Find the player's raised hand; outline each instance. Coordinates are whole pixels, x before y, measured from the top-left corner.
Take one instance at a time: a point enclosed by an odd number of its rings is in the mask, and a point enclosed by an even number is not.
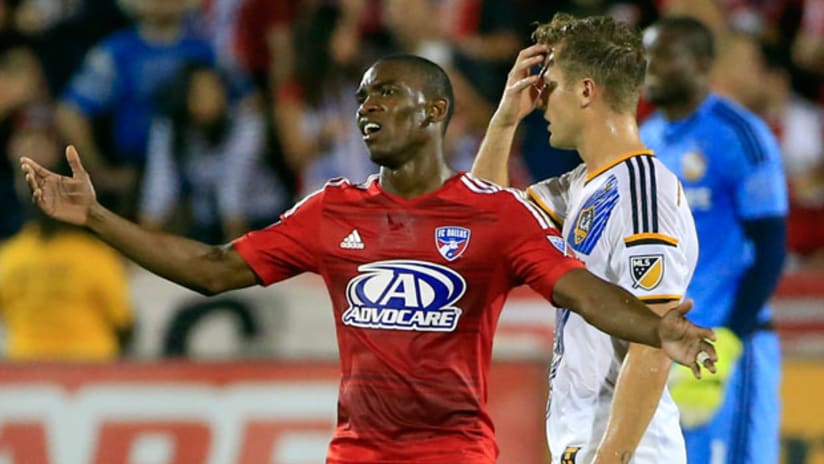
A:
[[[548,50],[548,46],[541,44],[535,44],[520,51],[514,64],[508,75],[504,92],[493,119],[494,122],[503,125],[516,125],[527,115],[536,108],[541,95],[541,91],[543,87],[542,74],[532,74],[532,68],[543,64]]]
[[[73,224],[82,226],[86,224],[90,208],[96,203],[96,195],[88,173],[83,167],[76,149],[72,146],[68,146],[66,150],[66,156],[72,171],[72,177],[61,176],[43,167],[28,157],[20,157],[21,168],[25,174],[25,178],[32,191],[32,200],[50,217]]]
[[[712,343],[716,338],[715,334],[712,330],[697,326],[688,321],[684,316],[692,307],[692,301],[687,300],[665,314],[661,320],[658,330],[662,347],[669,357],[677,362],[690,368],[696,378],[701,378],[701,366],[714,373],[716,372],[715,363],[718,359],[715,349]]]

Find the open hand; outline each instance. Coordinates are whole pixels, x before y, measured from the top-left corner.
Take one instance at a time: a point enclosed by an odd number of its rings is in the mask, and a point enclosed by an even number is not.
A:
[[[27,157],[20,157],[21,168],[25,174],[25,178],[32,191],[32,201],[36,204],[50,217],[73,224],[83,226],[87,223],[89,211],[96,202],[96,195],[88,174],[81,164],[79,156],[74,146],[68,146],[66,150],[66,156],[72,171],[72,177],[61,176],[41,166],[36,162]]]
[[[665,314],[661,320],[658,330],[662,348],[672,360],[690,368],[694,376],[700,379],[702,366],[711,372],[716,373],[715,363],[718,359],[715,349],[712,343],[717,338],[712,330],[697,326],[688,321],[684,316],[692,307],[692,301],[687,300]]]
[[[505,125],[516,125],[526,116],[535,109],[541,96],[542,80],[541,74],[531,74],[531,68],[543,64],[548,49],[546,45],[535,44],[520,51],[514,64],[507,77],[506,87],[493,119],[494,123]]]

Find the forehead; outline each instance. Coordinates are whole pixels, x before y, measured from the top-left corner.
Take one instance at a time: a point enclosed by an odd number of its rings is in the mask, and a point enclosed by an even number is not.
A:
[[[407,64],[396,62],[380,62],[372,66],[364,73],[358,89],[365,89],[380,84],[390,82],[415,89],[420,87],[419,79],[414,71]]]

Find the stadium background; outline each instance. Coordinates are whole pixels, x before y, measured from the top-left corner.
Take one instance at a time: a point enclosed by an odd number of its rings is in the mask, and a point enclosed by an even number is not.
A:
[[[14,236],[30,211],[14,195],[15,160],[23,147],[19,134],[41,130],[49,140],[75,143],[54,114],[72,101],[66,92],[88,51],[112,32],[145,21],[146,8],[185,7],[179,26],[189,34],[206,38],[223,68],[237,81],[238,101],[254,109],[266,121],[263,147],[249,169],[270,169],[279,188],[272,207],[281,209],[331,175],[366,176],[372,169],[353,127],[351,99],[358,75],[374,57],[397,51],[420,53],[446,66],[456,83],[458,108],[448,139],[453,165],[467,170],[517,49],[527,43],[531,24],[557,11],[613,15],[642,27],[664,14],[691,14],[708,23],[719,38],[719,56],[712,87],[763,115],[780,139],[792,197],[788,263],[773,304],[785,354],[782,427],[784,463],[824,463],[824,418],[819,391],[824,382],[824,129],[821,117],[824,89],[824,0],[561,1],[531,0],[0,0],[0,220],[1,240]],[[127,264],[127,279],[135,331],[129,347],[117,360],[72,362],[8,360],[0,365],[0,463],[135,464],[260,462],[290,464],[321,463],[334,421],[337,370],[334,326],[322,281],[309,275],[269,288],[255,288],[206,299]],[[543,423],[546,365],[551,352],[553,313],[538,296],[518,288],[507,303],[496,340],[490,402],[497,424],[502,464],[545,462]],[[147,166],[129,159],[107,135],[105,113],[95,123],[97,144],[112,173],[134,170],[135,180],[103,183],[97,190],[110,207],[145,224],[221,243],[233,235],[225,211],[216,207],[208,235],[195,213],[198,191],[184,188],[159,217],[149,217],[150,196],[140,178]],[[515,148],[512,177],[519,185],[566,170],[577,161],[574,153],[548,152],[543,122],[526,121]],[[244,226],[251,227],[258,220],[248,214]],[[642,103],[640,117],[652,110]]]

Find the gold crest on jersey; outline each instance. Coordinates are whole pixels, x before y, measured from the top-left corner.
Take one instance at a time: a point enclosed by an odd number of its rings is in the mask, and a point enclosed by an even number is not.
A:
[[[707,160],[700,152],[686,152],[681,159],[681,168],[684,179],[690,182],[694,182],[699,180],[704,177],[707,169]]]
[[[584,209],[580,212],[574,231],[574,243],[579,244],[586,239],[590,231],[595,214],[595,206],[591,206]]]
[[[641,288],[645,290],[651,290],[657,287],[660,283],[662,279],[664,271],[664,256],[660,254],[654,255],[638,255],[629,257],[629,262],[633,284],[633,288]]]

